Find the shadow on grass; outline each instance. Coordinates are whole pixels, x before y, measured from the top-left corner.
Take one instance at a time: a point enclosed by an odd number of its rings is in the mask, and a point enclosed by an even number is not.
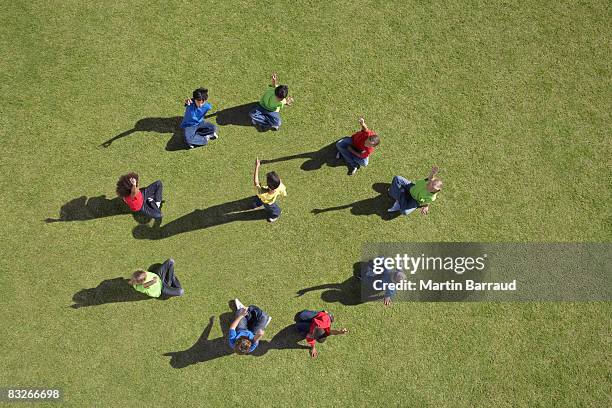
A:
[[[113,142],[131,135],[137,132],[152,132],[166,134],[171,133],[172,136],[167,143],[166,148],[167,151],[174,151],[187,149],[188,147],[184,141],[183,129],[179,127],[183,117],[176,116],[164,118],[160,117],[143,118],[137,121],[132,129],[127,130],[102,143],[100,147],[109,148]]]
[[[249,221],[264,220],[268,217],[264,209],[253,210],[253,196],[242,199],[210,207],[202,210],[196,210],[170,222],[160,227],[144,225],[139,225],[134,228],[133,233],[134,238],[139,239],[147,239],[154,240],[167,238],[179,234],[238,221]]]
[[[337,150],[334,142],[316,151],[307,152],[288,156],[280,157],[275,159],[261,160],[261,164],[268,164],[292,160],[299,159],[308,159],[299,167],[305,171],[311,171],[321,169],[325,164],[329,167],[338,167],[344,165],[344,162],[336,157]]]
[[[171,117],[154,117],[144,118],[137,121],[132,129],[129,129],[116,135],[102,143],[100,147],[108,148],[116,141],[129,136],[137,132],[152,132],[164,134],[172,134],[166,146],[166,151],[175,151],[189,149],[184,140],[184,130],[180,127],[183,117],[179,116],[173,116]],[[249,116],[249,111],[259,103],[257,102],[252,102],[245,104],[236,106],[221,110],[208,115],[204,118],[208,119],[214,117],[216,118],[217,125],[222,126],[230,125],[241,126],[252,126],[251,120]]]
[[[365,262],[356,262],[353,266],[353,275],[342,282],[325,284],[310,287],[299,290],[296,297],[300,297],[309,292],[315,291],[324,290],[321,294],[321,299],[327,303],[333,303],[338,302],[343,305],[348,306],[353,306],[361,304],[361,287],[360,282],[356,277],[362,273],[362,270],[366,264]]]
[[[389,183],[375,183],[372,187],[374,191],[378,193],[378,195],[374,197],[343,205],[321,209],[313,209],[311,212],[316,215],[319,214],[332,211],[338,211],[346,209],[350,209],[351,214],[359,216],[377,215],[384,220],[390,220],[396,218],[399,214],[398,212],[390,213],[386,210],[393,204],[393,200],[388,195]]]
[[[143,214],[138,212],[133,212],[128,209],[122,199],[118,197],[109,199],[104,195],[87,198],[85,195],[72,200],[63,205],[60,209],[59,218],[47,218],[43,221],[47,223],[81,221],[85,221],[119,215],[124,215],[131,214],[134,219],[140,224],[144,224],[149,223],[151,219]]]
[[[109,199],[104,195],[93,197],[88,198],[85,196],[73,199],[62,206],[59,214],[59,218],[49,218],[45,219],[46,223],[76,221],[84,221],[107,217],[111,216],[129,214],[130,212],[126,207],[121,198],[117,197]]]
[[[186,350],[166,353],[163,355],[170,357],[170,365],[174,368],[184,368],[191,365],[212,360],[233,354],[233,350],[229,347],[228,337],[220,337],[213,339],[209,339],[210,333],[214,323],[214,316],[211,316],[200,337],[193,346]],[[261,357],[271,350],[294,349],[309,349],[309,347],[298,343],[305,337],[296,331],[293,324],[291,324],[280,331],[269,341],[261,339],[257,348],[249,356]],[[234,315],[231,311],[220,315],[220,325],[223,333],[227,333]]]
[[[72,308],[76,309],[84,307],[95,306],[109,303],[128,302],[153,299],[142,293],[135,291],[131,285],[129,285],[128,280],[122,277],[118,277],[113,279],[104,280],[96,288],[82,289],[73,295],[73,303]]]

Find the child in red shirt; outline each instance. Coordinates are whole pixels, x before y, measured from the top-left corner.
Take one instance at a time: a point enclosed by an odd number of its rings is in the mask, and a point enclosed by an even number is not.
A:
[[[159,179],[144,189],[139,189],[138,182],[138,174],[132,172],[120,177],[117,183],[116,190],[117,195],[123,199],[132,212],[139,212],[151,218],[158,219],[162,218],[161,208],[163,185]]]
[[[346,137],[341,139],[335,144],[338,151],[336,158],[342,157],[349,167],[348,175],[353,175],[362,166],[367,166],[369,161],[369,157],[374,150],[374,148],[380,144],[380,138],[375,132],[368,128],[365,123],[364,118],[360,117],[359,122],[361,130],[350,137]]]
[[[331,325],[335,319],[331,313],[324,311],[303,310],[303,311],[297,313],[294,318],[296,329],[305,336],[307,342],[311,348],[310,353],[311,357],[315,358],[318,354],[316,349],[315,342],[324,342],[328,336],[345,334],[349,331],[345,328],[338,330],[332,330]]]

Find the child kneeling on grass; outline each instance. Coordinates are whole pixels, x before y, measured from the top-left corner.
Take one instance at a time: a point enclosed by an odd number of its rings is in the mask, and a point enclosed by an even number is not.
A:
[[[259,340],[263,337],[265,328],[269,325],[272,318],[258,307],[253,305],[246,307],[237,299],[235,299],[236,314],[234,319],[229,328],[229,335],[228,339],[230,347],[238,354],[248,354],[254,351],[259,344]]]
[[[254,207],[257,208],[263,206],[265,209],[268,215],[267,221],[271,223],[277,221],[281,214],[281,209],[276,202],[277,198],[281,195],[286,198],[287,194],[285,186],[276,172],[270,172],[266,174],[266,186],[261,186],[259,182],[259,173],[260,163],[259,159],[256,159],[253,182],[256,191],[256,195],[254,198]]]
[[[162,294],[169,297],[176,296],[181,296],[185,293],[174,271],[174,260],[171,258],[164,262],[156,273],[141,270],[135,271],[128,283],[133,286],[136,291],[143,293],[151,297],[159,298]]]
[[[353,175],[360,167],[369,165],[369,157],[373,152],[376,146],[380,145],[380,137],[366,125],[364,117],[359,118],[360,131],[353,134],[352,136],[343,138],[336,142],[336,147],[338,151],[336,158],[338,159],[343,158],[348,167],[348,175]]]
[[[326,311],[303,310],[303,311],[297,313],[294,318],[296,330],[305,336],[307,342],[311,348],[310,353],[311,357],[315,358],[318,354],[315,345],[315,341],[320,343],[325,341],[328,336],[345,334],[349,331],[344,328],[337,330],[332,330],[331,328],[334,318],[332,314]]]
[[[281,125],[280,111],[285,105],[290,107],[293,102],[293,98],[288,96],[288,87],[285,85],[278,85],[278,78],[276,74],[272,74],[272,84],[267,88],[258,105],[253,108],[249,114],[253,124],[260,131],[272,130],[277,131]]]
[[[184,117],[180,125],[184,131],[185,143],[191,148],[207,145],[210,140],[215,140],[218,138],[217,127],[213,124],[205,120],[205,116],[208,111],[212,109],[212,105],[208,102],[208,89],[204,88],[198,88],[192,92],[192,98],[185,101],[185,110]]]

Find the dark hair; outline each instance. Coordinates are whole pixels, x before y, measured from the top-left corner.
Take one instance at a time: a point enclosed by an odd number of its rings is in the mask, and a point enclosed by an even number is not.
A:
[[[280,186],[281,182],[280,178],[276,172],[273,171],[266,174],[266,180],[267,186],[269,190],[274,190]]]
[[[369,135],[369,140],[370,139],[373,146],[378,146],[380,143],[380,137],[378,135],[374,134],[370,136]]]
[[[236,341],[234,349],[236,353],[241,354],[248,354],[251,346],[251,342],[248,338],[244,337],[241,337]]]
[[[192,95],[194,100],[199,100],[206,101],[208,98],[208,89],[204,88],[199,88],[195,90],[194,90]]]
[[[286,85],[280,85],[275,88],[275,94],[278,98],[283,99],[284,99],[287,97],[288,93],[288,86]]]
[[[138,174],[133,172],[129,173],[121,176],[117,182],[116,187],[116,194],[121,197],[128,197],[131,193],[132,185],[130,182],[130,178],[135,178],[138,183]]]
[[[325,330],[319,327],[318,327],[314,329],[313,334],[314,339],[318,342],[321,343],[325,341],[327,337]]]

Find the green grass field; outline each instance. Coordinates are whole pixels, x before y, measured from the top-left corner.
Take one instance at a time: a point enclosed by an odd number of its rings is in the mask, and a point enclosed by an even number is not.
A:
[[[612,372],[611,345],[612,309],[609,303],[412,303],[344,305],[324,290],[296,297],[299,289],[346,280],[367,241],[608,242],[612,240],[611,181],[611,9],[607,1],[459,1],[434,4],[425,1],[287,2],[208,1],[122,2],[56,1],[4,2],[0,28],[1,189],[4,225],[1,241],[2,365],[0,387],[61,387],[65,394],[64,405],[78,407],[218,406],[601,407],[611,404]],[[359,114],[381,135],[382,143],[367,168],[348,178],[344,167],[302,170],[306,157],[264,165],[262,171],[277,170],[289,189],[278,224],[258,220],[201,223],[203,227],[155,241],[133,234],[138,224],[130,214],[46,224],[45,218],[58,218],[63,205],[78,209],[85,197],[113,196],[117,176],[131,170],[140,173],[143,186],[159,178],[165,183],[164,222],[252,195],[251,174],[255,157],[267,160],[316,151],[356,129]],[[218,316],[228,312],[227,301],[237,296],[268,311],[273,318],[265,338],[270,339],[290,324],[295,312],[306,307],[333,310],[338,326],[351,331],[320,346],[318,359],[309,359],[307,350],[270,350],[262,356],[221,355],[226,351]],[[282,130],[260,134],[250,126],[220,125],[220,139],[201,149],[168,151],[174,117],[183,115],[182,101],[198,86],[207,86],[216,112],[258,100],[274,71],[288,85],[296,104],[283,112]],[[178,299],[111,303],[73,309],[74,294],[173,256],[187,295]],[[436,163],[446,186],[427,217],[416,214],[388,221],[368,209],[373,204],[391,205],[372,188],[375,183],[388,183],[394,175],[423,178]],[[202,353],[182,353],[198,363],[174,369],[166,353],[187,351],[197,343]],[[313,215],[312,210],[362,202],[350,208]],[[136,126],[136,131],[104,148],[100,144]],[[208,342],[198,341],[214,315]],[[75,218],[92,217],[84,209]]]

